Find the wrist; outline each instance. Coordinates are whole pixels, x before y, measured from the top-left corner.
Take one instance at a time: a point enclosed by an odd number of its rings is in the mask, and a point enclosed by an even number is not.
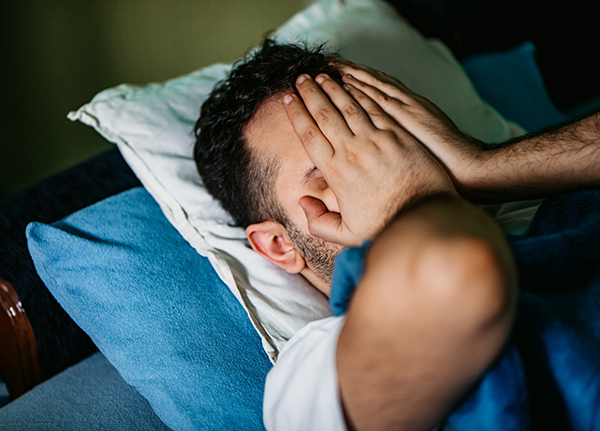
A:
[[[471,201],[478,202],[485,202],[496,200],[489,193],[488,181],[492,178],[490,174],[492,167],[491,165],[497,161],[497,153],[499,148],[466,135],[459,145],[463,150],[459,154],[454,162],[453,166],[447,168],[458,193],[465,198]]]

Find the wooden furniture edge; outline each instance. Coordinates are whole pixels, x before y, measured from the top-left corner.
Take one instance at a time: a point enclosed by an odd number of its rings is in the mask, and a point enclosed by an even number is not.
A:
[[[39,362],[37,344],[32,327],[20,300],[12,285],[0,277],[0,367],[2,371],[4,381],[8,389],[11,400],[20,396],[42,381],[42,374]]]

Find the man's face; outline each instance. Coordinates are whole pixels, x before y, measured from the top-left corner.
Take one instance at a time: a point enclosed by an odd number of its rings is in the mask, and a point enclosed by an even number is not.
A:
[[[323,202],[329,211],[339,212],[337,199],[318,170],[308,156],[301,142],[294,131],[282,105],[283,95],[276,95],[264,103],[245,128],[244,135],[250,148],[263,158],[277,160],[280,166],[279,172],[275,182],[275,197],[279,202],[291,223],[287,230],[291,240],[304,257],[309,267],[323,280],[330,284],[335,257],[342,249],[340,245],[326,242],[310,234],[304,212],[298,203],[301,197],[308,196],[318,199]]]

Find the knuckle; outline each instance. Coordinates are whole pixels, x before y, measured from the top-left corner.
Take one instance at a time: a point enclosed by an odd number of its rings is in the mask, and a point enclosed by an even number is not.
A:
[[[370,118],[377,118],[382,117],[385,115],[382,110],[377,107],[372,107],[367,112]]]
[[[347,163],[355,165],[360,164],[361,160],[361,152],[353,149],[347,149],[344,153],[344,157],[346,162]]]
[[[383,72],[376,70],[373,75],[374,83],[378,86],[383,86],[387,84],[388,82],[388,77]]]
[[[308,144],[312,143],[315,140],[316,136],[316,131],[310,128],[306,129],[301,132],[300,137],[303,143]]]
[[[314,223],[316,224],[310,225],[308,227],[310,235],[319,238],[327,237],[328,232],[326,228],[317,222]]]
[[[328,109],[324,108],[320,108],[315,112],[314,117],[317,122],[328,122],[331,117],[331,115]]]
[[[302,86],[298,88],[299,93],[301,94],[302,98],[308,97],[311,98],[321,92],[320,88],[315,85],[317,84],[312,81],[309,82],[307,81],[303,83],[302,82]]]
[[[347,105],[343,107],[342,112],[342,114],[346,117],[351,117],[359,115],[360,111],[360,109],[356,104],[352,103]]]
[[[359,103],[366,101],[369,101],[370,97],[366,95],[363,91],[351,91],[350,93],[353,98]],[[353,87],[358,88],[363,83],[358,83],[354,84],[353,82]]]
[[[377,78],[382,79],[387,79],[388,77],[383,71],[376,69],[378,70],[374,70],[374,74],[375,74]]]
[[[378,91],[376,95],[376,101],[379,103],[384,103],[389,104],[391,100],[391,97],[385,93],[380,91]]]

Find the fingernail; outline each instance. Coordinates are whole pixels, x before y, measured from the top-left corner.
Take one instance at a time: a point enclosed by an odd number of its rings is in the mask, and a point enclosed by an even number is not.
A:
[[[325,81],[326,77],[322,75],[320,75],[316,77],[315,80],[318,84],[321,84]]]
[[[308,77],[308,75],[302,74],[304,75],[300,75],[297,79],[297,84],[302,84]]]
[[[283,100],[284,104],[288,104],[292,102],[293,98],[293,96],[289,94],[288,94],[284,96]]]

